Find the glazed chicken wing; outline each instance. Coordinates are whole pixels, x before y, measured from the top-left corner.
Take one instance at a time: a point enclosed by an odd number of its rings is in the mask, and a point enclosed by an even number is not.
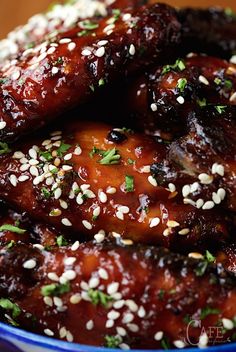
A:
[[[75,239],[79,232],[84,234],[84,238],[101,238],[106,233],[114,232],[127,239],[137,242],[159,244],[185,251],[196,247],[215,246],[219,243],[228,239],[230,227],[230,219],[218,205],[212,210],[198,209],[191,204],[184,204],[182,194],[176,191],[177,185],[168,184],[163,187],[151,174],[150,166],[156,163],[161,164],[167,156],[167,145],[155,141],[148,136],[136,134],[126,129],[113,129],[105,125],[76,122],[68,127],[63,126],[64,132],[58,131],[53,132],[44,140],[40,138],[34,139],[33,143],[25,141],[14,150],[0,158],[0,197],[21,211],[26,211],[29,215],[38,220],[49,224],[60,231],[75,232]]]
[[[111,243],[96,244],[89,243],[74,247],[52,248],[48,251],[38,249],[23,245],[19,245],[7,250],[2,250],[0,256],[0,304],[3,317],[9,322],[45,335],[79,343],[99,346],[127,348],[137,348],[184,347],[191,343],[201,347],[230,340],[234,332],[234,318],[236,314],[236,305],[235,278],[226,273],[220,264],[212,266],[207,259],[196,260],[169,253],[167,250],[138,246],[122,246]],[[215,341],[219,328],[222,338]]]
[[[24,134],[40,127],[56,117],[94,96],[99,89],[115,79],[149,64],[153,61],[157,61],[170,50],[171,46],[178,42],[180,27],[173,9],[166,5],[157,4],[151,6],[143,7],[126,15],[121,13],[115,14],[100,21],[95,21],[88,35],[83,36],[84,30],[83,26],[76,26],[69,31],[50,39],[50,43],[45,42],[37,46],[31,51],[23,54],[14,62],[5,65],[0,71],[0,141],[12,141]]]

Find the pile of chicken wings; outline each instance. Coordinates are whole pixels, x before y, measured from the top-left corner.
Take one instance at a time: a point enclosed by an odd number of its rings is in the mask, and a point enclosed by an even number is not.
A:
[[[152,0],[75,0],[53,6],[47,13],[35,16],[0,43],[0,320],[26,330],[70,342],[123,349],[165,349],[215,345],[234,341],[236,337],[236,243],[235,239],[236,183],[236,15],[229,9],[176,9]]]

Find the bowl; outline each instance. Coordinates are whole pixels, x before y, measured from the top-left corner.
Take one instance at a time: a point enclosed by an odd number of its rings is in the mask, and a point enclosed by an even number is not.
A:
[[[97,347],[65,342],[59,340],[46,337],[35,334],[1,323],[0,324],[0,351],[3,352],[117,352],[117,349],[113,349],[101,347]],[[212,352],[236,352],[236,343],[230,343],[207,348],[207,351]],[[198,352],[202,350],[198,348],[188,348],[186,349],[173,349],[167,351],[171,352],[175,352],[179,351],[188,352]],[[163,350],[132,350],[132,352],[163,352]]]

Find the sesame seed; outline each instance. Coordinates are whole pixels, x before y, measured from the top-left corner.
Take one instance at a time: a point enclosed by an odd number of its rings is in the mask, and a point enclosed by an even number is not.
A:
[[[203,333],[199,338],[199,342],[198,347],[206,347],[208,343],[208,338],[207,333]]]
[[[136,303],[132,300],[126,300],[125,303],[128,308],[133,312],[137,312],[138,311],[138,307]]]
[[[159,341],[163,338],[163,334],[164,335],[162,331],[158,331],[154,336],[154,340]]]
[[[31,175],[36,177],[40,175],[39,174],[38,170],[36,166],[31,166],[29,170]]]
[[[15,71],[11,76],[11,79],[14,80],[18,80],[21,74],[19,70]]]
[[[88,330],[92,330],[94,326],[94,322],[91,320],[89,320],[86,324],[86,329]]]
[[[97,45],[100,46],[104,46],[109,43],[108,42],[107,40],[106,40],[102,40],[98,42]]]
[[[100,282],[99,278],[95,277],[94,277],[90,279],[88,283],[90,289],[91,287],[92,289],[97,287],[98,286]]]
[[[118,208],[117,208],[119,212],[123,213],[124,214],[128,214],[130,210],[129,207],[125,206],[118,206]]]
[[[106,189],[106,193],[111,194],[115,194],[116,192],[117,191],[115,187],[109,187]]]
[[[199,79],[199,82],[204,84],[205,85],[209,85],[209,81],[205,78],[207,77],[205,77],[201,75],[200,75],[198,79]]]
[[[24,164],[28,163],[28,159],[24,157],[20,159],[20,163],[23,164]]]
[[[53,306],[53,302],[51,297],[47,296],[42,298],[44,299],[43,300],[46,305],[52,307]]]
[[[76,198],[76,201],[78,205],[82,205],[83,203],[84,202],[82,193],[79,193]]]
[[[111,320],[115,320],[119,318],[120,317],[120,313],[114,310],[111,310],[107,315],[108,319]]]
[[[74,264],[76,260],[76,257],[68,257],[64,260],[64,264],[67,266],[70,266]]]
[[[122,239],[120,240],[121,244],[127,245],[130,246],[128,245],[133,245],[133,241],[129,239]]]
[[[69,42],[68,49],[69,51],[73,51],[76,47],[76,43],[72,42],[70,44]]]
[[[77,251],[80,245],[79,241],[76,241],[76,243],[75,241],[71,247],[72,252],[73,251]]]
[[[212,199],[215,204],[220,204],[221,203],[221,199],[219,195],[217,193],[213,192],[212,195]]]
[[[94,235],[94,239],[95,239],[97,243],[100,243],[104,241],[105,237],[105,235],[101,233],[96,234]]]
[[[191,190],[191,189],[189,185],[184,185],[182,189],[182,193],[183,197],[186,197],[190,194]]]
[[[6,126],[6,122],[5,121],[1,121],[0,124],[0,130],[4,129]]]
[[[112,295],[117,292],[119,287],[119,283],[115,282],[114,282],[110,284],[109,284],[107,288],[107,293],[110,295]]]
[[[91,230],[93,226],[91,223],[86,220],[83,220],[82,223],[85,228],[89,230]]]
[[[39,249],[40,250],[44,250],[44,246],[43,246],[40,244],[34,244],[33,247]]]
[[[108,320],[107,319],[105,327],[108,328],[112,328],[114,325],[114,320],[110,320],[112,319]]]
[[[175,192],[176,191],[176,187],[173,183],[169,183],[168,186],[169,189],[171,193]]]
[[[68,342],[73,342],[74,338],[70,331],[67,331],[66,338]]]
[[[227,318],[223,318],[222,321],[223,327],[228,330],[232,330],[234,328],[234,324],[233,321]]]
[[[19,182],[23,182],[29,179],[29,176],[23,175],[19,177],[18,180]]]
[[[37,264],[35,260],[34,259],[30,259],[23,263],[23,268],[28,269],[30,270],[35,268]]]
[[[202,184],[211,184],[213,180],[213,177],[205,173],[201,173],[198,177],[198,178]]]
[[[180,226],[181,225],[177,222],[172,220],[168,220],[167,222],[167,226],[173,228]]]
[[[193,193],[198,190],[199,186],[200,186],[198,182],[194,182],[194,183],[190,185],[191,193]]]
[[[150,173],[150,165],[145,165],[147,166],[142,166],[144,167],[140,168],[140,172],[143,173]]]
[[[45,146],[51,144],[51,140],[45,140],[42,142],[42,146]]]
[[[59,71],[58,67],[53,67],[51,71],[53,75],[57,74]]]
[[[224,166],[219,164],[216,166],[216,173],[221,176],[223,177],[224,175]]]
[[[229,100],[231,102],[236,102],[236,92],[234,92],[231,96]]]
[[[150,222],[150,226],[149,224],[150,228],[158,226],[159,222],[160,224],[160,219],[157,217],[153,218],[152,218]]]
[[[10,174],[9,180],[12,185],[12,186],[16,187],[17,185],[17,181],[18,183],[17,178],[13,173],[11,176]]]
[[[141,306],[138,311],[138,315],[140,318],[144,318],[146,314],[146,312],[143,306]]]
[[[81,52],[82,56],[89,56],[93,53],[89,50],[87,49],[82,50],[82,54]]]
[[[134,55],[135,55],[136,50],[134,45],[132,43],[129,48],[129,54],[133,56]]]
[[[179,348],[184,348],[186,346],[184,342],[181,340],[175,340],[174,342],[173,340],[173,345],[174,343],[175,347],[181,349]]]
[[[101,211],[101,207],[100,206],[96,207],[93,211],[93,216],[97,217],[98,216],[99,216]]]
[[[59,44],[66,44],[71,42],[71,39],[69,38],[62,38],[61,40],[60,38]]]
[[[57,188],[54,193],[54,195],[55,199],[59,199],[61,197],[62,193],[62,192],[61,188]]]
[[[76,276],[76,272],[73,270],[68,270],[64,272],[63,275],[64,278],[70,281],[74,280]]]
[[[53,301],[55,306],[60,307],[64,306],[63,305],[63,300],[62,302],[61,298],[57,297],[53,297]]]
[[[121,343],[119,346],[120,349],[125,350],[130,350],[130,346],[125,343]]]
[[[226,192],[223,188],[219,188],[217,192],[217,195],[222,199],[220,200],[224,200],[225,196],[226,196]]]
[[[128,324],[133,321],[134,317],[135,316],[131,313],[125,313],[122,320],[122,323],[127,324]]]
[[[139,331],[139,329],[138,325],[134,324],[127,324],[128,329],[132,332],[134,332],[134,333]]]
[[[66,209],[68,208],[68,204],[63,200],[60,199],[59,201],[61,208]]]
[[[83,192],[91,187],[90,186],[89,184],[88,184],[82,184],[80,187]]]
[[[78,146],[77,146],[74,151],[74,154],[77,155],[81,155],[82,151],[82,149]]]
[[[70,154],[66,154],[64,157],[64,160],[67,161],[71,159],[72,157],[72,153],[68,153]]]
[[[54,332],[53,331],[49,329],[45,329],[44,332],[45,334],[51,337],[52,336],[54,336]]]
[[[208,201],[203,205],[202,209],[204,210],[208,210],[213,208],[215,204],[214,203],[213,201]]]
[[[188,254],[189,259],[190,258],[197,259],[203,259],[204,258],[202,254],[197,252],[192,252]]]
[[[183,105],[185,101],[183,97],[182,96],[178,96],[180,97],[176,97],[178,98],[176,99],[178,103],[182,105],[182,103]]]
[[[230,62],[234,64],[236,64],[236,55],[234,55],[230,58]]]
[[[24,155],[21,151],[17,151],[13,154],[13,158],[16,159],[20,159],[25,157],[25,153]]]
[[[70,303],[73,304],[77,304],[81,302],[81,296],[79,294],[75,294],[71,296],[70,299]]]
[[[126,330],[122,327],[116,327],[117,334],[123,337],[127,335],[127,334]]]
[[[104,56],[105,52],[105,47],[101,46],[103,47],[98,48],[95,53],[95,56],[100,57]]]
[[[73,169],[73,167],[69,165],[63,165],[62,168],[64,171],[69,171]]]
[[[83,194],[83,195],[88,197],[89,199],[96,198],[96,195],[94,194],[95,193],[90,190],[86,190]]]
[[[204,200],[200,198],[200,200],[199,198],[196,202],[196,207],[199,209],[203,206],[204,202]]]
[[[123,15],[123,20],[126,21],[127,21],[131,19],[131,14],[129,13],[127,13]]]
[[[59,333],[61,339],[65,338],[67,333],[67,331],[65,327],[61,327],[63,328],[60,328]]]
[[[98,270],[98,275],[99,275],[101,279],[106,280],[107,280],[109,276],[108,277],[108,273],[105,269],[101,268]]]
[[[49,272],[48,275],[47,275],[50,280],[58,282],[56,281],[59,281],[59,279],[58,275],[54,272]]]
[[[153,112],[157,111],[157,104],[156,103],[152,103],[150,106],[150,107]]]
[[[120,309],[124,306],[125,302],[124,300],[119,300],[113,303],[113,307],[116,309]]]
[[[35,159],[30,159],[29,162],[30,165],[33,166],[40,164],[39,163],[39,161]]]
[[[168,237],[171,233],[171,229],[170,228],[166,228],[163,232],[163,236],[166,237]]]
[[[178,234],[183,235],[187,235],[190,231],[190,229],[189,228],[185,228],[181,230],[178,232]]]
[[[158,184],[157,183],[156,179],[154,177],[150,175],[148,178],[149,183],[153,186],[156,187],[157,187]]]
[[[116,213],[116,217],[120,220],[124,220],[124,214],[122,212],[118,211]]]
[[[69,220],[68,218],[63,218],[61,221],[63,225],[68,226],[72,226],[72,224]]]
[[[189,204],[193,206],[196,206],[196,204],[192,199],[184,198],[183,200],[184,204]]]
[[[50,55],[54,53],[56,49],[55,47],[51,47],[47,50],[47,54]]]
[[[36,185],[37,185],[44,181],[44,175],[42,175],[35,177],[35,179],[33,180],[33,184]]]

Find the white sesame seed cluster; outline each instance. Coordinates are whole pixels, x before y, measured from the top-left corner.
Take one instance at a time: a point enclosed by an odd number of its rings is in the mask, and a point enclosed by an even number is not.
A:
[[[54,5],[52,9],[44,14],[35,15],[31,17],[26,25],[18,27],[13,31],[9,33],[6,39],[0,41],[0,64],[4,62],[4,60],[13,58],[20,50],[24,50],[33,43],[40,41],[40,38],[45,38],[46,34],[52,36],[57,34],[57,31],[65,31],[70,28],[81,19],[91,18],[95,15],[105,16],[107,15],[106,2],[94,0],[74,0],[73,2],[69,2],[63,5],[59,4]],[[70,46],[72,49],[72,44]]]

